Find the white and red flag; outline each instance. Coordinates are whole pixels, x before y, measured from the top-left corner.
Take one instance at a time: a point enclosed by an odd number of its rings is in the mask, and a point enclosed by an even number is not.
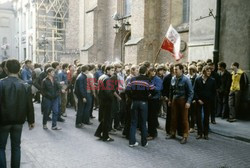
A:
[[[181,40],[179,33],[174,29],[172,25],[170,25],[168,30],[164,38],[161,48],[168,51],[172,53],[172,55],[175,59],[176,61],[180,60],[183,56],[180,52],[180,48]]]

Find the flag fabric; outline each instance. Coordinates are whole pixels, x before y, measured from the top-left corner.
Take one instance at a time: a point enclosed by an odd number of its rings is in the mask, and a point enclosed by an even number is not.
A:
[[[181,39],[179,33],[174,29],[172,25],[170,25],[168,30],[164,38],[164,40],[162,44],[161,48],[170,52],[177,62],[179,60],[184,56],[180,53],[180,49]]]

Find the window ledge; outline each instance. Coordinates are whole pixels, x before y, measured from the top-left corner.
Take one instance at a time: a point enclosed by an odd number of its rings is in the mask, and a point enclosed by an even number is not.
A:
[[[183,23],[179,25],[176,27],[177,32],[181,33],[184,32],[188,32],[189,30],[189,23]]]

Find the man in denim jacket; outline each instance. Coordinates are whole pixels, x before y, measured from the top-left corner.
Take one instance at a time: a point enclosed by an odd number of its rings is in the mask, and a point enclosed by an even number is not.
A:
[[[188,114],[188,110],[190,107],[191,102],[193,98],[193,94],[194,94],[191,82],[189,78],[183,75],[183,65],[181,64],[176,64],[174,68],[174,71],[176,76],[173,77],[171,81],[169,101],[169,106],[172,106],[171,111],[172,116],[171,117],[171,129],[170,134],[171,134],[170,138],[175,138],[177,124],[182,124],[181,128],[182,128],[183,137],[180,143],[184,145],[187,141],[187,139],[189,131]],[[180,117],[180,120],[177,119]],[[180,121],[180,123],[177,122]]]

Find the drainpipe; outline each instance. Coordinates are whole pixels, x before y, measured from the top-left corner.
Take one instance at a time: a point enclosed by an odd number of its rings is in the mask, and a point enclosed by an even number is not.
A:
[[[215,19],[216,17],[215,32],[215,39],[214,44],[213,59],[215,65],[215,69],[217,72],[217,65],[219,61],[219,50],[220,34],[220,19],[221,15],[220,17],[221,13],[221,0],[217,0],[216,7],[216,15]]]

